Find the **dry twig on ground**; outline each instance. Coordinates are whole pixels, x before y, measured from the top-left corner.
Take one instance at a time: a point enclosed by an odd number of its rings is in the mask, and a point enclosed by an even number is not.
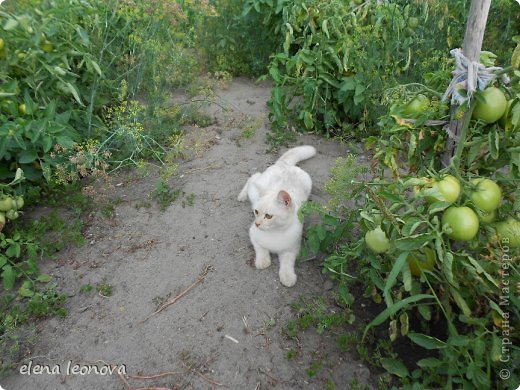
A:
[[[197,280],[190,285],[181,292],[174,297],[169,299],[163,304],[155,311],[139,322],[139,323],[143,323],[153,316],[159,313],[171,305],[172,305],[185,295],[191,290],[203,281],[209,272],[213,270],[213,266],[209,265],[205,265]]]

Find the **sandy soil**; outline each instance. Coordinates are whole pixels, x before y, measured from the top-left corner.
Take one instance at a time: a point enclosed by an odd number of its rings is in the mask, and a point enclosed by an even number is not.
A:
[[[186,193],[163,212],[156,206],[136,209],[136,204],[147,200],[158,179],[153,174],[143,178],[131,173],[117,178],[113,196],[124,200],[116,206],[114,219],[96,218],[86,230],[87,243],[83,247],[67,249],[57,254],[55,261],[47,263],[45,270],[69,296],[67,307],[69,314],[65,319],[53,318],[40,322],[38,339],[24,365],[0,380],[3,389],[122,389],[155,388],[204,389],[223,387],[234,389],[322,389],[331,378],[339,389],[349,388],[354,378],[371,388],[375,383],[368,369],[350,354],[340,352],[333,335],[326,332],[320,336],[312,329],[300,333],[298,343],[288,338],[282,329],[294,315],[289,305],[303,295],[310,297],[330,293],[332,285],[321,272],[318,261],[303,262],[297,269],[298,281],[294,288],[286,288],[279,283],[277,259],[270,268],[259,272],[250,265],[253,252],[246,232],[253,218],[249,204],[238,202],[236,197],[249,175],[272,164],[279,156],[266,153],[265,136],[268,126],[266,102],[270,94],[269,88],[239,78],[218,93],[218,101],[227,111],[216,105],[209,108],[217,123],[208,128],[190,130],[199,148],[190,160],[181,164],[177,175],[171,178],[170,185]],[[294,144],[313,144],[318,150],[318,156],[299,165],[313,177],[314,186],[311,199],[324,202],[326,196],[322,189],[336,158],[346,153],[345,146],[316,137],[303,136]],[[110,284],[114,290],[110,297],[103,297],[95,292],[87,294],[79,292],[82,285],[100,283]],[[251,138],[243,137],[243,118],[253,119],[259,125]],[[144,321],[162,303],[187,290],[174,304]],[[305,371],[318,356],[322,367],[316,376],[310,377]],[[103,372],[84,374],[94,363]],[[36,374],[43,364],[53,373]],[[292,359],[287,358],[288,350],[297,351]],[[111,374],[107,372],[108,364],[117,370]],[[171,373],[167,376],[150,378],[160,373]],[[192,205],[186,199],[194,193]]]

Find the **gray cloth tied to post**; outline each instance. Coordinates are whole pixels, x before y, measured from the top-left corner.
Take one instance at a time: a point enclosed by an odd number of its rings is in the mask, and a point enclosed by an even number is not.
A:
[[[457,48],[450,51],[450,54],[455,58],[456,68],[453,72],[453,78],[444,95],[442,100],[447,101],[448,97],[451,96],[451,104],[461,105],[467,101],[471,101],[473,94],[478,90],[484,90],[488,84],[497,78],[496,72],[504,68],[498,67],[486,67],[479,62],[471,61],[463,54],[461,49]],[[504,83],[508,83],[509,79],[505,74],[501,76]],[[465,95],[460,92],[465,90]]]

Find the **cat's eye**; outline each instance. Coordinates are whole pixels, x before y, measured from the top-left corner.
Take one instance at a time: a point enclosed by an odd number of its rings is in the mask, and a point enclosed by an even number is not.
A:
[[[255,215],[258,215],[258,210],[255,209],[254,211]]]
[[[267,219],[271,219],[272,217],[273,216],[269,214],[265,214],[265,218]]]

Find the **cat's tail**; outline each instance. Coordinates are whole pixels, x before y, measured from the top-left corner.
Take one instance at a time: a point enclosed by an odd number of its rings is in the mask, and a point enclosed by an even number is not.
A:
[[[279,158],[277,162],[283,162],[289,165],[295,165],[300,161],[308,159],[312,157],[316,154],[316,149],[312,146],[305,145],[307,146],[301,146],[290,149],[286,152]]]

